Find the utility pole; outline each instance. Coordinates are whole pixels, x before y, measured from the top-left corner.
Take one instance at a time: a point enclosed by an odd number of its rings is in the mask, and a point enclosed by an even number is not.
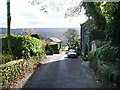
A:
[[[11,53],[11,42],[10,29],[11,20],[10,9],[10,0],[7,0],[7,30],[8,42],[8,51],[10,55]]]
[[[83,47],[83,28],[82,30],[83,26],[82,28],[83,24],[80,24],[80,28],[81,36],[81,42],[80,51],[82,52],[80,52],[82,55]]]

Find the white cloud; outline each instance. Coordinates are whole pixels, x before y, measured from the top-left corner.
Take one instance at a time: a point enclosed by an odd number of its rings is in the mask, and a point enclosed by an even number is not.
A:
[[[48,14],[46,13],[40,12],[39,7],[40,6],[33,6],[27,2],[30,0],[11,0],[11,27],[14,28],[19,28],[32,27],[30,28],[35,27],[39,27],[40,29],[40,27],[44,28],[55,27],[79,27],[79,24],[84,22],[86,19],[84,15],[82,13],[81,16],[72,18],[68,18],[66,19],[64,18],[64,14],[69,5],[66,4],[70,1],[68,0],[66,0],[67,2],[63,8],[63,10],[59,12],[57,12],[50,10],[49,9]],[[6,27],[7,19],[6,20],[7,16],[7,11],[6,7],[7,9],[6,1],[8,0],[0,0],[0,11],[3,13],[0,13],[0,27]],[[61,2],[62,4],[64,1],[64,0],[60,0]],[[55,1],[59,1],[59,0],[55,0]],[[80,0],[75,0],[78,1]]]

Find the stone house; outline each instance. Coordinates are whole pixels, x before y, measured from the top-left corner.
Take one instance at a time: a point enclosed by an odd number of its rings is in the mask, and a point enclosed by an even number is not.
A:
[[[87,23],[83,23],[82,25],[81,23],[81,54],[84,55],[88,55],[88,53],[90,49],[90,42],[89,38],[90,40],[89,33],[89,29],[87,25]]]

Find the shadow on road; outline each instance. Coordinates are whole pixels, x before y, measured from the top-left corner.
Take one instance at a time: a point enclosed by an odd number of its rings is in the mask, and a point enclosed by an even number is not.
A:
[[[64,59],[58,60],[56,61],[43,64],[41,67],[36,70],[32,76],[25,85],[24,88],[107,88],[105,87],[109,88],[111,86],[106,82],[104,82],[95,80],[93,74],[89,72],[89,68],[87,67],[83,64],[82,65],[82,61],[76,58],[68,58],[64,57]]]

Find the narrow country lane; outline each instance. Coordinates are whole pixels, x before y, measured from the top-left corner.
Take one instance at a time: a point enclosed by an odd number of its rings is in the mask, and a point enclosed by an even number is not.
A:
[[[63,53],[57,55],[57,54],[53,56],[48,56],[48,59],[40,68],[39,67],[28,81],[23,88],[105,88],[110,86],[105,82],[102,82],[95,80],[92,74],[92,73],[89,72],[89,67],[84,64],[80,59],[76,58],[67,58],[67,55],[66,57],[65,52],[61,52]]]

